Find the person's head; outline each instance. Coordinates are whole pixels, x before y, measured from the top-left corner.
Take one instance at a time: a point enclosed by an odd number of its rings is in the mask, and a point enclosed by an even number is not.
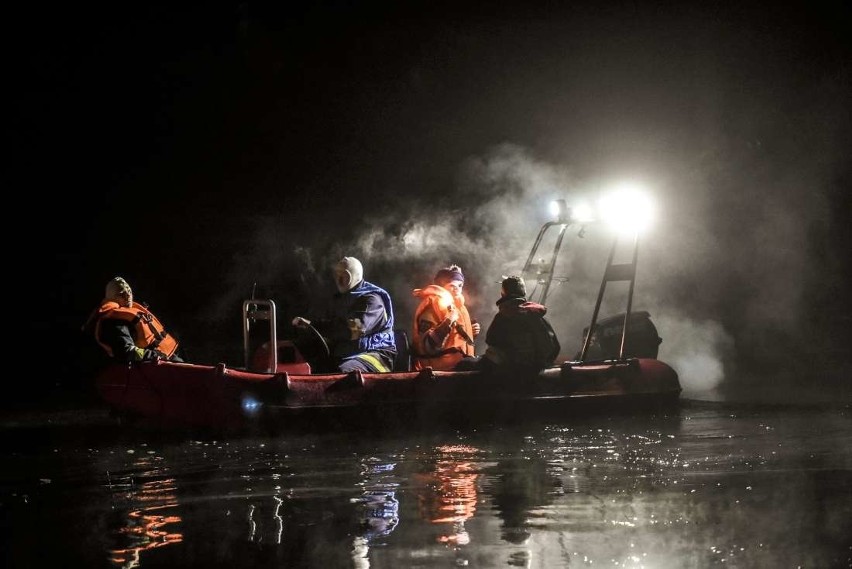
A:
[[[131,307],[133,303],[133,293],[129,284],[121,277],[115,277],[106,284],[105,291],[105,299],[116,302],[123,307]]]
[[[434,280],[436,284],[449,291],[453,297],[458,297],[462,295],[462,291],[464,284],[464,276],[460,267],[456,263],[441,269],[436,273]]]
[[[363,268],[361,262],[357,259],[353,257],[344,257],[334,265],[334,277],[336,286],[339,292],[346,292],[356,287],[363,279]]]
[[[501,284],[501,297],[518,298],[525,298],[526,296],[525,284],[523,278],[517,275],[513,275],[504,278]]]

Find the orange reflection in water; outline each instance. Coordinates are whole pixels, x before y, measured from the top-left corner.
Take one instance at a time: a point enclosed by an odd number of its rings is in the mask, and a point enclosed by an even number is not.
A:
[[[437,538],[438,542],[453,545],[465,545],[471,540],[464,526],[465,522],[475,515],[478,498],[478,464],[474,457],[482,451],[467,445],[446,445],[434,449],[437,459],[433,471],[420,476],[425,485],[426,491],[419,496],[420,513],[425,519],[434,524],[445,524],[449,527]]]
[[[127,569],[140,566],[142,552],[148,550],[183,541],[183,534],[167,527],[181,521],[181,516],[169,515],[168,511],[178,506],[174,477],[148,481],[141,484],[136,493],[130,496],[133,501],[141,503],[141,507],[129,511],[124,526],[117,531],[130,541],[131,546],[109,550],[109,559],[112,563]],[[157,473],[146,473],[151,476]]]

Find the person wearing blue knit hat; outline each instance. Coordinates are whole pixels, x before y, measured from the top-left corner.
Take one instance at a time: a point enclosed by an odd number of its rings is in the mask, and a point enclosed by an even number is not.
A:
[[[463,293],[464,275],[459,265],[453,264],[436,272],[434,283],[423,288],[414,289],[413,295],[421,300],[415,311],[413,325],[414,369],[423,369],[427,367],[437,370],[452,370],[464,361],[475,357],[475,338],[480,332],[480,324],[472,320],[468,311]]]

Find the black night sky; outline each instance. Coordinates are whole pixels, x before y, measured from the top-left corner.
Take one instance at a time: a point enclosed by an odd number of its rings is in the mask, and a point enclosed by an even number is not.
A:
[[[850,398],[850,194],[852,190],[852,90],[850,84],[851,5],[841,1],[774,4],[732,2],[560,2],[430,3],[327,2],[271,8],[251,2],[192,7],[62,6],[13,15],[8,22],[14,37],[11,121],[14,144],[6,199],[12,256],[7,287],[26,290],[25,330],[28,362],[63,361],[29,381],[30,392],[85,386],[91,340],[78,331],[112,276],[121,275],[180,338],[193,361],[241,365],[240,304],[253,293],[277,301],[282,334],[292,315],[313,313],[332,290],[328,266],[343,254],[363,260],[367,279],[388,288],[396,303],[398,327],[409,328],[414,305],[411,289],[425,285],[439,266],[456,261],[465,269],[471,313],[485,324],[492,319],[500,275],[519,271],[545,218],[544,205],[553,197],[595,196],[620,179],[641,181],[657,199],[658,221],[642,242],[634,308],[649,310],[663,338],[660,356],[679,371],[687,395],[715,387],[723,394],[795,399],[807,393]],[[550,314],[566,352],[578,347],[591,314],[611,240],[599,227],[588,227],[582,239],[570,232],[557,271],[571,279],[551,293]]]

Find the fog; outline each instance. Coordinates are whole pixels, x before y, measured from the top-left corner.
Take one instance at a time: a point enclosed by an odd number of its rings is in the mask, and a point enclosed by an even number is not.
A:
[[[810,323],[819,316],[809,313],[807,275],[824,271],[808,233],[810,228],[830,218],[818,173],[812,181],[789,182],[791,190],[773,195],[761,181],[751,188],[751,179],[730,180],[727,187],[713,187],[713,181],[694,174],[686,180],[671,176],[647,182],[658,201],[657,225],[640,238],[638,270],[633,310],[648,310],[663,339],[659,357],[678,369],[687,396],[713,398],[723,396],[726,379],[741,382],[740,388],[792,389],[787,393],[769,394],[770,399],[800,398],[795,383],[814,380],[826,368],[799,360],[814,353],[812,342],[827,342],[823,347],[832,348],[833,339],[813,334]],[[451,194],[422,213],[399,211],[386,215],[367,215],[341,239],[340,231],[312,233],[309,237],[288,234],[284,218],[276,231],[268,227],[258,233],[254,250],[260,257],[245,259],[249,265],[263,265],[271,282],[300,280],[303,297],[296,300],[279,296],[289,317],[303,311],[319,313],[323,295],[331,295],[330,266],[342,255],[353,255],[364,261],[366,278],[393,292],[398,328],[409,328],[416,303],[410,290],[427,285],[440,267],[459,262],[466,275],[466,295],[473,317],[485,324],[494,316],[502,275],[520,274],[540,227],[550,219],[545,206],[554,198],[591,199],[606,190],[601,182],[576,179],[569,168],[537,160],[527,149],[504,143],[460,164],[457,191],[466,196],[457,207]],[[583,328],[590,323],[608,253],[616,236],[599,224],[570,225],[560,250],[547,303],[550,317],[569,358],[581,349]],[[599,319],[625,310],[627,283],[609,283]],[[757,360],[756,375],[768,359],[774,361],[766,377],[749,377],[737,364]],[[549,261],[556,229],[550,229],[535,256]],[[820,383],[830,389],[842,385],[842,368],[822,377]],[[246,282],[244,265],[235,263],[230,277],[237,287]],[[616,261],[632,252],[631,242],[618,241]],[[222,311],[237,305],[239,293],[221,299]],[[526,280],[531,297],[538,293],[534,279]],[[778,172],[778,178],[802,174]],[[720,202],[727,202],[727,212],[720,212]],[[787,352],[790,346],[801,346],[801,351]],[[833,286],[824,280],[816,286]],[[477,349],[485,349],[481,337]]]
[[[41,214],[40,236],[27,232],[28,249],[18,266],[38,276],[58,269],[59,277],[40,277],[39,295],[68,308],[70,323],[59,328],[73,331],[97,303],[106,280],[119,273],[200,359],[240,359],[240,303],[253,294],[277,301],[282,334],[291,316],[315,314],[333,290],[328,267],[343,254],[362,260],[366,278],[392,292],[398,328],[409,329],[414,306],[411,290],[424,286],[443,265],[462,265],[470,314],[486,326],[495,312],[501,276],[521,271],[552,199],[596,199],[622,180],[640,183],[654,196],[657,222],[641,237],[633,309],[649,311],[662,339],[659,356],[678,370],[687,396],[794,400],[849,397],[849,212],[851,127],[847,6],[777,5],[770,14],[746,4],[657,6],[613,3],[525,9],[499,3],[489,12],[456,9],[442,16],[436,6],[383,9],[369,3],[280,10],[244,3],[214,10],[150,8],[126,19],[71,10],[43,18],[25,41],[18,126],[21,176],[13,189],[26,207]],[[589,323],[613,237],[599,224],[568,227],[546,305],[566,355],[578,350]],[[600,317],[624,311],[626,288],[610,283]],[[37,335],[56,329],[55,319],[30,317]]]

